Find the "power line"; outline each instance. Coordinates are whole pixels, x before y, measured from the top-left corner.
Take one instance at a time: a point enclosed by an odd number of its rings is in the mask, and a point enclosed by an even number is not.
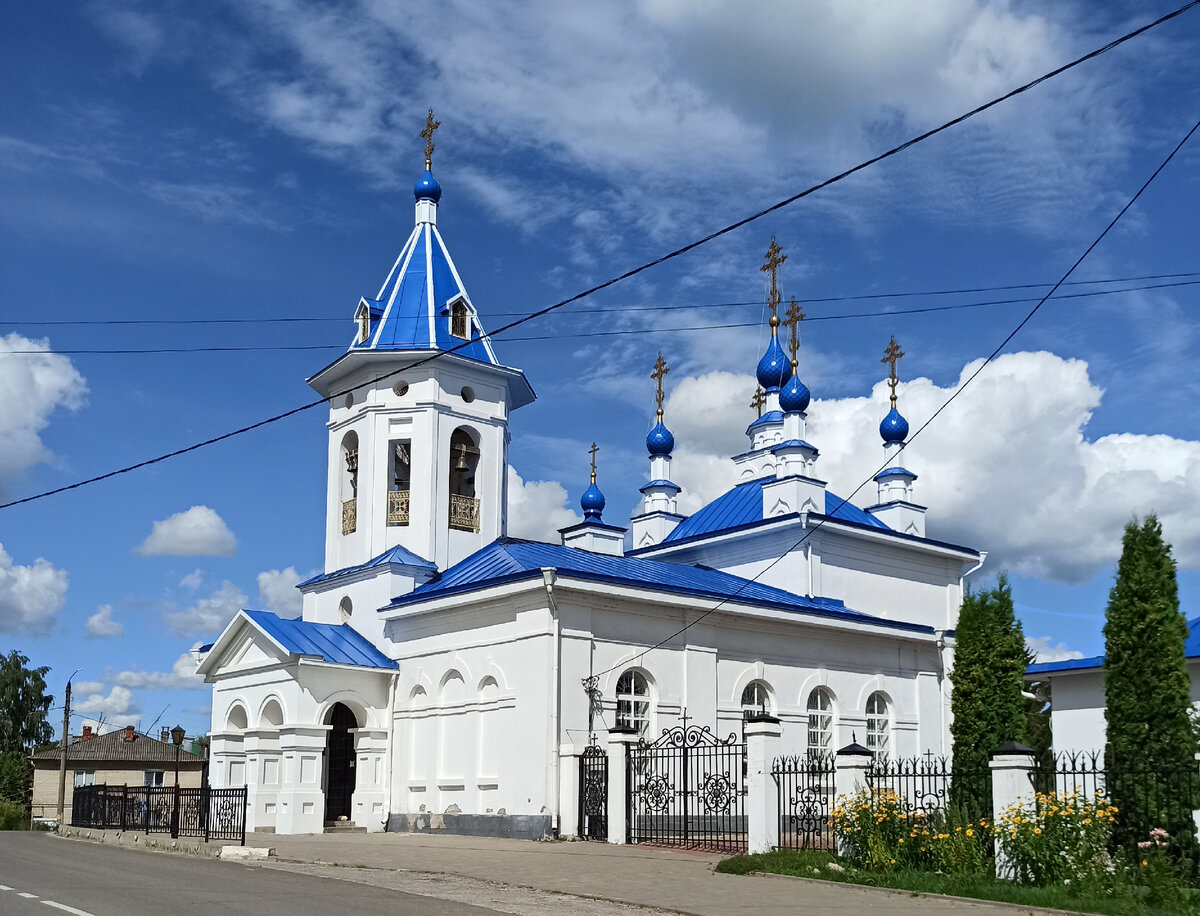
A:
[[[145,355],[152,354],[221,353],[307,351],[340,351],[346,349],[340,344],[315,345],[208,346],[196,347],[111,348],[101,349],[27,349],[0,351],[0,355]],[[1037,298],[1014,298],[955,304],[806,317],[804,323],[898,317],[1036,302]],[[505,343],[568,339],[578,339],[645,334],[648,328],[638,328],[504,337]],[[1200,279],[1196,279],[1118,289],[1071,293],[1054,297],[1055,301],[1116,295],[1125,293],[1200,285]],[[710,331],[759,327],[760,321],[673,326],[652,329],[666,333]]]
[[[1054,285],[978,366],[915,431],[900,446],[895,455],[900,454],[946,410],[1028,323],[1109,233],[1200,127],[1198,120],[1154,171],[1100,233]],[[830,512],[826,513],[789,548],[738,587],[730,597],[721,599],[713,606],[663,640],[619,663],[582,679],[586,689],[600,677],[638,661],[650,652],[662,647],[726,605],[749,585],[758,582],[762,576],[798,548],[856,495],[864,487],[896,459],[892,455],[869,476],[859,483],[849,495],[840,499]]]
[[[488,336],[494,336],[553,312],[681,256],[873,166],[1036,87],[1042,83],[1097,57],[1179,16],[1200,4],[1200,0],[1193,0],[1183,6],[1039,77],[833,176],[674,250],[621,273],[605,281],[506,324]],[[475,341],[468,340],[409,365],[334,393],[329,399],[321,398],[253,423],[163,454],[95,476],[1,504],[1,510],[83,487],[187,454],[283,420],[356,391],[474,345]]]
[[[16,327],[133,326],[203,326],[214,325],[346,323],[350,320],[345,317],[285,316],[250,318],[195,318],[12,320],[4,323]],[[800,298],[795,299],[801,305],[874,300],[943,296],[1048,288],[1052,283],[1023,283],[985,287],[854,294]],[[588,307],[588,314],[743,307],[760,307],[764,303],[759,300],[661,304],[643,304],[619,306]],[[1064,285],[1075,286],[1138,282],[1156,280],[1175,280],[1200,277],[1200,271],[1074,281]],[[517,317],[526,313],[508,312],[492,312],[488,318]],[[1158,288],[1153,285],[1109,292]],[[1035,301],[1031,299],[1008,300],[1014,302]]]

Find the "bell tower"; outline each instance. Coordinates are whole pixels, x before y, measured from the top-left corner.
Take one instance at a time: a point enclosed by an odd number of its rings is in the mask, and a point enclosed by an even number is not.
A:
[[[415,226],[375,298],[361,298],[354,313],[354,335],[346,353],[307,381],[329,402],[328,472],[325,575],[369,564],[397,546],[442,570],[506,533],[508,413],[536,398],[522,371],[500,365],[436,224],[437,210],[442,191],[430,168],[436,122],[430,112],[422,135],[426,140],[426,170],[415,186]]]

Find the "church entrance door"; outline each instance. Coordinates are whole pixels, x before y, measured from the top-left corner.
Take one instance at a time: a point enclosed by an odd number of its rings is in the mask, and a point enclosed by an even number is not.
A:
[[[348,820],[352,813],[351,799],[355,788],[355,757],[353,736],[350,729],[359,727],[354,713],[344,704],[338,703],[333,706],[330,715],[331,730],[328,734],[326,752],[327,782],[325,816],[327,822],[335,821],[344,815]]]

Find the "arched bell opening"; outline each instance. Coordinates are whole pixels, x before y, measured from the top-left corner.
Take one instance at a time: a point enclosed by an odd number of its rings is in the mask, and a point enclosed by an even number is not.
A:
[[[449,527],[460,530],[475,532],[480,531],[480,505],[476,485],[476,475],[480,458],[480,451],[477,439],[469,429],[461,427],[453,431],[450,439],[449,496]]]

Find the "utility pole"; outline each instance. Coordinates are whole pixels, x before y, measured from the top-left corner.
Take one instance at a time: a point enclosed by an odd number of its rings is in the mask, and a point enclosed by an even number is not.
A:
[[[66,770],[67,749],[69,734],[72,681],[73,677],[81,671],[82,667],[76,669],[68,679],[65,690],[64,713],[60,750],[59,777],[57,808],[57,824],[60,829],[63,825],[65,802]]]

